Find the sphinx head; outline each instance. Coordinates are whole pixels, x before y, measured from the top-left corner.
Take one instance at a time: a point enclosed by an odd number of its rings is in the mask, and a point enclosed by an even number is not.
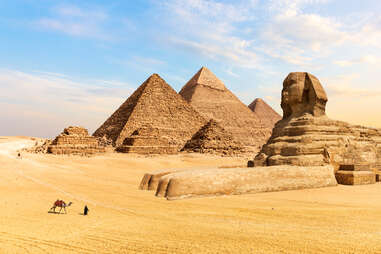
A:
[[[326,94],[318,79],[314,76],[308,73],[304,72],[291,72],[286,78],[283,83],[281,106],[283,110],[283,119],[291,117],[296,117],[301,115],[307,113],[311,114],[315,116],[321,116],[325,115],[325,108],[327,100]]]

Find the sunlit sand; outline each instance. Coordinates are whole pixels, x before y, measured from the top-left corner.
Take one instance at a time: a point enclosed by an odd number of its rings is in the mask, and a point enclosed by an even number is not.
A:
[[[244,195],[170,201],[154,196],[152,192],[138,190],[139,181],[145,172],[154,169],[177,168],[196,168],[245,166],[246,158],[227,158],[189,154],[147,157],[137,155],[112,153],[91,157],[45,155],[22,153],[22,159],[17,159],[17,149],[32,145],[36,142],[25,137],[0,137],[0,253],[271,253],[381,253],[381,208],[380,183],[361,186],[339,186],[326,188]],[[74,203],[67,210],[67,214],[55,214],[47,212],[57,198]],[[89,216],[81,215],[86,204],[89,208]]]

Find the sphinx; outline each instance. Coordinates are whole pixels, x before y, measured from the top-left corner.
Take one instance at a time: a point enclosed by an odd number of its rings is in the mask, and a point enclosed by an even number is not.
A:
[[[338,183],[347,184],[366,184],[375,182],[377,173],[381,166],[381,130],[377,129],[353,125],[340,121],[333,120],[327,117],[325,110],[328,99],[322,85],[316,77],[306,72],[293,72],[288,75],[283,83],[281,106],[283,113],[283,118],[275,124],[270,138],[253,160],[254,167],[227,169],[213,168],[200,170],[168,170],[146,175],[141,182],[142,189],[156,189],[156,195],[164,197],[170,200],[193,197],[225,195],[290,190],[334,186]]]
[[[299,166],[313,166],[332,165],[336,171],[345,165],[357,165],[358,168],[366,169],[370,171],[377,171],[381,165],[381,130],[357,125],[352,125],[345,122],[333,120],[327,117],[325,111],[325,107],[328,100],[325,92],[318,79],[309,73],[301,72],[289,73],[283,83],[281,106],[283,111],[283,118],[276,123],[271,136],[268,141],[254,159],[254,166],[294,165]]]

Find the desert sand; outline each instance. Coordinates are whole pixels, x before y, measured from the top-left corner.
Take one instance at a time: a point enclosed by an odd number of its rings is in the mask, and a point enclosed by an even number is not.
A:
[[[32,145],[36,142],[26,137],[0,137],[0,253],[381,253],[381,183],[370,185],[329,187],[325,188],[231,196],[226,196],[169,201],[154,196],[152,192],[137,190],[143,173],[159,169],[173,168],[206,169],[210,167],[230,167],[246,165],[247,158],[233,158],[194,154],[164,155],[151,157],[130,154],[108,153],[92,157],[22,153],[22,159],[17,159],[17,149]],[[56,198],[74,202],[72,206],[67,208],[67,214],[47,213]],[[85,203],[90,210],[88,217],[81,215]]]

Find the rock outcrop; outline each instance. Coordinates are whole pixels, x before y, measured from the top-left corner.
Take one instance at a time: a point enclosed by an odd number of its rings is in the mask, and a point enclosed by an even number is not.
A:
[[[282,119],[282,117],[270,106],[262,99],[261,98],[257,98],[248,106],[261,120],[264,125],[268,128],[272,129],[274,127],[275,123]]]
[[[217,78],[210,70],[203,66],[186,84],[179,93],[191,105],[207,120],[212,119],[218,122],[220,126],[224,128],[227,132],[231,133],[233,138],[242,143],[242,144],[251,148],[253,152],[258,152],[260,148],[267,140],[271,134],[271,127],[267,128],[258,117],[229,90],[225,86],[222,81]]]
[[[96,138],[89,135],[87,129],[80,127],[71,126],[64,129],[64,131],[51,142],[47,148],[47,153],[58,154],[86,155],[88,155],[105,152],[105,148],[99,145],[98,141]]]
[[[232,135],[219,125],[215,120],[212,119],[205,125],[187,142],[182,150],[184,151],[202,153],[207,153],[221,155],[226,155],[230,156],[244,153],[244,146],[239,142],[233,139]]]
[[[319,166],[331,164],[335,167],[336,172],[341,164],[365,164],[369,165],[370,170],[375,170],[381,167],[381,130],[372,128],[352,125],[344,122],[332,120],[327,117],[325,113],[325,106],[327,101],[327,97],[323,88],[317,78],[310,74],[299,72],[297,73],[290,73],[283,83],[282,98],[283,119],[275,125],[272,135],[266,145],[263,146],[260,153],[255,157],[254,162],[255,166],[289,165],[304,166]]]
[[[151,153],[171,153],[178,152],[185,144],[207,121],[178,94],[157,74],[153,74],[110,116],[102,126],[97,129],[93,135],[99,137],[104,137],[111,140],[118,150],[122,152]]]

